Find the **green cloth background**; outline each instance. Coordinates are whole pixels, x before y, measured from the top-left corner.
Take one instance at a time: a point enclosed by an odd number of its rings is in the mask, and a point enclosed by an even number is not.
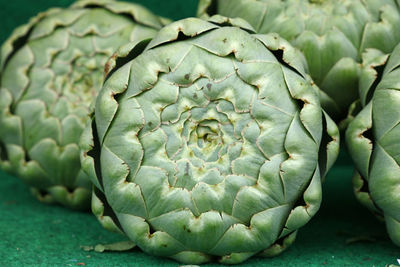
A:
[[[16,178],[0,172],[0,266],[180,266],[180,264],[171,260],[147,256],[138,249],[127,252],[111,252],[100,253],[83,251],[80,246],[92,246],[100,243],[105,244],[125,240],[121,236],[104,231],[91,214],[70,211],[59,206],[48,206],[40,203],[29,193],[29,188]],[[324,186],[323,204],[320,211],[305,227],[300,230],[295,244],[280,256],[273,258],[253,258],[239,266],[384,266],[388,264],[397,264],[397,258],[400,258],[400,249],[392,244],[387,236],[384,225],[378,221],[356,201],[352,191],[351,179],[353,168],[347,154],[342,152],[338,162],[328,176]],[[8,37],[16,26],[26,23],[30,17],[53,6],[67,7],[73,0],[0,0],[0,44]],[[197,0],[136,0],[159,15],[177,19],[195,15]],[[219,266],[216,264],[209,264],[206,266]]]

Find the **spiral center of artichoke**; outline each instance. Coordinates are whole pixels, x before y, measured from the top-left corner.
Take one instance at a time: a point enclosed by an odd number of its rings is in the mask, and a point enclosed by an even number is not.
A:
[[[220,112],[224,109],[220,107],[224,105],[228,106],[231,105],[227,101],[219,100],[221,101],[211,102],[202,107],[194,107],[182,114],[179,121],[174,124],[174,128],[178,127],[178,132],[181,132],[181,136],[175,136],[183,142],[178,150],[174,147],[175,139],[169,138],[166,143],[167,153],[171,159],[175,161],[185,159],[189,159],[191,163],[190,166],[197,168],[206,164],[216,164],[229,161],[227,154],[230,146],[233,142],[240,142],[240,137],[234,137],[234,130],[235,127],[224,112]],[[160,127],[167,133],[170,133],[171,125],[167,126]],[[218,166],[225,175],[231,173],[228,169]]]
[[[258,177],[258,170],[265,161],[265,157],[251,146],[253,136],[258,134],[256,130],[256,124],[252,118],[248,108],[254,97],[255,89],[247,85],[232,75],[226,77],[226,82],[215,81],[203,78],[190,85],[177,87],[163,82],[169,77],[165,74],[162,80],[150,91],[141,95],[138,101],[144,109],[145,114],[153,114],[154,110],[147,103],[147,98],[158,96],[164,96],[163,101],[169,104],[162,108],[159,116],[160,121],[154,116],[145,116],[145,123],[139,138],[145,152],[142,165],[161,166],[168,171],[169,181],[170,186],[185,188],[190,190],[200,182],[215,185],[220,183],[229,175],[245,173],[242,169],[247,160],[252,160],[251,165],[255,166],[254,170],[245,172],[253,177]],[[156,155],[152,151],[165,151]],[[237,88],[231,85],[237,83]]]
[[[95,97],[99,88],[101,87],[103,81],[102,66],[107,59],[106,55],[100,53],[96,55],[81,55],[70,62],[71,67],[67,67],[67,63],[58,58],[64,55],[60,54],[55,60],[52,67],[55,70],[57,83],[54,84],[60,86],[59,88],[55,88],[59,91],[59,96],[67,98],[70,105],[70,109],[80,108],[84,107],[88,107]]]
[[[192,132],[192,137],[195,141],[197,138],[197,144],[199,148],[203,148],[204,149],[215,146],[222,142],[222,141],[219,135],[220,133],[218,127],[218,122],[216,121],[202,121],[196,126],[196,130]]]

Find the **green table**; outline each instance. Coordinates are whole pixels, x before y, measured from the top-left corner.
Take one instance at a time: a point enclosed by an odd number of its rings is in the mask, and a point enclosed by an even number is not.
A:
[[[122,253],[106,253],[86,252],[80,247],[124,240],[121,236],[104,231],[91,214],[70,211],[59,206],[47,206],[40,203],[30,195],[29,188],[16,178],[0,172],[0,266],[179,266],[180,264],[167,259],[162,259],[146,255],[138,249]],[[254,258],[240,266],[384,266],[388,264],[396,264],[400,254],[400,249],[392,244],[386,234],[384,225],[379,222],[357,202],[352,192],[351,179],[353,169],[347,156],[343,153],[340,160],[328,176],[324,188],[323,204],[319,213],[299,232],[297,240],[291,248],[280,256],[271,259],[261,258]],[[0,7],[0,42],[4,41],[15,27],[26,22],[31,16],[52,6],[68,6],[73,0],[15,0],[9,1],[1,0]],[[175,19],[194,16],[197,0],[137,0],[142,4],[161,15]],[[217,266],[217,264],[209,264],[206,266]]]

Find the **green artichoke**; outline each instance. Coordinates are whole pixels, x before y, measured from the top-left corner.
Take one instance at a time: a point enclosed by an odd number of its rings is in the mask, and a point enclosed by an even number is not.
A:
[[[357,169],[353,180],[355,193],[358,199],[375,214],[385,220],[388,232],[394,243],[400,246],[400,129],[400,44],[389,57],[376,50],[369,50],[364,56],[365,65],[362,73],[363,81],[360,85],[360,94],[361,102],[364,107],[350,124],[346,132],[346,140],[349,151],[355,163]]]
[[[200,0],[198,16],[205,16],[216,13],[230,17],[240,17],[246,20],[260,33],[276,32],[289,41],[303,52],[307,60],[311,77],[322,90],[321,103],[328,113],[337,121],[341,121],[346,117],[349,107],[358,97],[357,93],[359,68],[358,64],[361,60],[361,55],[366,48],[374,48],[379,49],[385,53],[390,53],[395,46],[400,42],[400,18],[399,5],[400,1],[395,0],[246,0]]]
[[[18,28],[4,44],[1,51],[0,106],[0,167],[4,170],[18,176],[32,187],[35,195],[44,202],[57,202],[74,209],[86,209],[90,206],[91,186],[90,179],[82,172],[79,157],[79,140],[88,119],[89,107],[102,85],[104,65],[119,46],[128,42],[153,37],[162,26],[164,21],[138,5],[121,2],[93,0],[77,1],[68,9],[51,9],[32,18],[29,23]]]
[[[81,160],[83,169],[92,179],[97,188],[94,192],[91,208],[105,226],[125,233],[136,245],[149,254],[172,258],[183,263],[198,264],[214,260],[226,263],[239,263],[254,255],[272,256],[279,253],[294,240],[297,230],[309,221],[319,208],[321,200],[321,179],[334,162],[338,152],[339,133],[336,125],[321,109],[317,90],[306,76],[305,62],[300,53],[275,34],[257,36],[245,21],[215,16],[207,21],[195,18],[184,19],[163,28],[150,43],[144,42],[126,45],[119,50],[118,56],[110,61],[111,68],[96,103],[94,119],[88,125],[81,139]]]

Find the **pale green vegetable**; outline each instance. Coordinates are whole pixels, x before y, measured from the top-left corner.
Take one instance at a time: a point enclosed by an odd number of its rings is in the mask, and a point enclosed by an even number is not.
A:
[[[310,75],[323,92],[321,96],[321,104],[336,121],[340,121],[346,117],[350,104],[358,98],[357,92],[359,69],[358,63],[361,62],[361,55],[366,48],[374,48],[379,49],[385,53],[390,53],[395,46],[400,42],[400,16],[398,0],[200,0],[198,13],[200,17],[216,13],[230,17],[239,17],[246,20],[260,33],[276,32],[289,41],[303,52],[308,62]]]
[[[216,16],[207,21],[190,18],[173,23],[161,30],[150,43],[133,43],[122,47],[110,64],[114,67],[110,70],[96,103],[94,119],[85,130],[81,143],[82,151],[81,160],[84,171],[92,178],[96,188],[93,197],[93,210],[105,227],[125,233],[136,245],[149,254],[172,258],[183,263],[198,264],[214,260],[224,263],[239,263],[254,255],[271,256],[278,254],[294,241],[298,229],[307,223],[321,206],[321,180],[336,159],[339,140],[337,125],[321,110],[317,90],[307,78],[304,57],[277,35],[255,35],[247,22]]]
[[[17,28],[8,40],[2,45],[0,67],[1,72],[0,87],[0,167],[4,170],[18,176],[32,187],[32,191],[40,199],[46,202],[57,202],[74,209],[88,209],[90,204],[91,182],[81,170],[78,143],[88,117],[90,103],[94,100],[98,90],[102,87],[104,66],[108,59],[119,46],[128,42],[153,37],[163,24],[161,20],[139,5],[121,2],[93,0],[77,1],[69,8],[63,9],[55,8],[39,14],[27,24]]]
[[[370,50],[364,54],[364,66],[362,74],[362,83],[360,83],[360,93],[361,103],[364,107],[350,124],[346,133],[346,140],[349,151],[355,163],[357,171],[354,176],[354,190],[358,199],[376,215],[385,220],[389,235],[395,244],[400,245],[400,143],[400,55],[400,46],[397,46],[390,57],[376,50]]]

